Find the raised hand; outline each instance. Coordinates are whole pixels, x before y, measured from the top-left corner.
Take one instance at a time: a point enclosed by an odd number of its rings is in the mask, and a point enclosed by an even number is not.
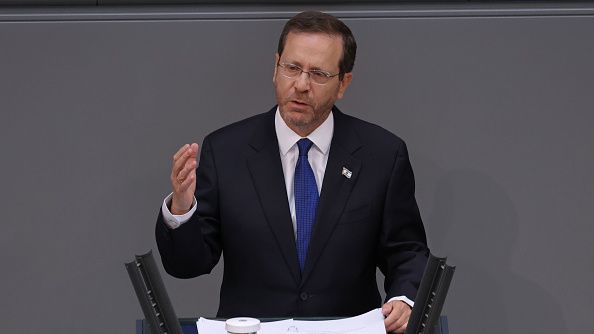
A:
[[[173,164],[170,178],[172,184],[173,194],[171,203],[170,212],[175,215],[181,215],[187,213],[192,207],[196,185],[196,172],[198,148],[199,148],[197,143],[183,145],[173,156]]]

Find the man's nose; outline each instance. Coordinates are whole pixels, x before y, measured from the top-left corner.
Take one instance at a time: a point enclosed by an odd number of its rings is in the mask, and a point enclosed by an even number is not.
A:
[[[308,91],[310,88],[310,80],[309,73],[305,72],[301,72],[300,75],[297,76],[295,80],[295,88],[299,91]]]

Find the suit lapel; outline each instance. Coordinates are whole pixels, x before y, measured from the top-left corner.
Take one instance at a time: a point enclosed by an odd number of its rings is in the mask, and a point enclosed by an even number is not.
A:
[[[350,128],[347,119],[338,109],[334,108],[334,116],[335,120],[334,131],[320,196],[314,228],[301,283],[304,284],[314,267],[334,229],[343,211],[360,171],[362,161],[351,155],[360,148],[361,144],[358,137]],[[352,173],[349,179],[343,174],[343,167]]]
[[[283,172],[279,154],[278,142],[274,128],[274,109],[269,114],[263,127],[257,130],[249,144],[255,151],[253,155],[248,158],[248,167],[266,219],[276,239],[283,256],[296,282],[301,280],[301,271],[299,267],[293,227],[291,219]]]

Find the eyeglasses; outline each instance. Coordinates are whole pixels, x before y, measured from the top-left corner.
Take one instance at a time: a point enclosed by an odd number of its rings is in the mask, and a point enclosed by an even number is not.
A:
[[[293,79],[299,77],[303,73],[308,74],[309,79],[314,83],[318,85],[324,85],[328,83],[332,78],[339,75],[340,73],[335,74],[331,74],[325,71],[319,70],[313,70],[307,71],[303,70],[300,66],[293,64],[280,62],[276,65],[279,67],[279,73],[283,76],[289,79]]]

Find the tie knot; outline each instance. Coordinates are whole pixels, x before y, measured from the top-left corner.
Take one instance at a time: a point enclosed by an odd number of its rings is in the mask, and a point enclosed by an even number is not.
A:
[[[314,142],[311,141],[307,138],[301,138],[297,143],[299,150],[299,155],[302,156],[307,156],[308,152]]]

